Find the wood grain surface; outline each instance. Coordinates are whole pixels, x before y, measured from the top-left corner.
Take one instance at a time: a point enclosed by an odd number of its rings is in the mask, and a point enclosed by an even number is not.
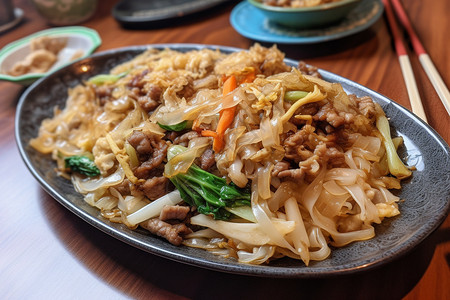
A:
[[[14,134],[14,121],[17,101],[26,88],[12,83],[0,82],[0,168],[2,176],[0,183],[2,194],[0,201],[0,298],[7,299],[258,299],[450,299],[450,216],[425,242],[402,258],[377,269],[355,275],[324,279],[286,280],[240,276],[212,271],[182,264],[152,255],[125,244],[95,229],[67,210],[45,193],[23,163],[17,149]],[[386,22],[383,16],[378,22],[366,31],[340,40],[312,45],[278,46],[291,58],[304,60],[308,63],[348,78],[389,97],[405,107],[409,107],[408,97]],[[103,42],[98,51],[134,45],[158,43],[199,43],[249,48],[254,42],[238,34],[229,23],[230,12],[237,2],[231,1],[200,14],[172,21],[168,24],[143,30],[130,30],[121,27],[111,15],[111,10],[116,1],[99,1],[99,7],[94,17],[80,25],[98,30]],[[403,4],[432,59],[445,82],[450,85],[449,19],[450,0],[421,1],[403,0]],[[449,143],[450,139],[450,119],[416,57],[411,51],[411,60],[430,125]],[[26,18],[16,27],[0,34],[0,48],[9,43],[50,26],[37,12],[28,0],[18,0],[13,3],[24,11]]]

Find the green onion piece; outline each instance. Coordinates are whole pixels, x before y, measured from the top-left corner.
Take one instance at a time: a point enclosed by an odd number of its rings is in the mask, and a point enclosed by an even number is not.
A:
[[[158,122],[158,124],[161,128],[166,130],[169,131],[181,131],[185,129],[193,127],[192,126],[192,121],[185,120],[177,124],[171,125],[165,125]]]
[[[290,102],[295,102],[298,100],[303,98],[308,95],[308,92],[304,91],[287,91],[284,96],[284,100]]]
[[[116,82],[121,78],[127,75],[128,74],[128,70],[127,72],[123,72],[119,74],[115,75],[109,74],[101,74],[91,77],[87,82],[97,85],[107,84],[105,83],[111,84]]]

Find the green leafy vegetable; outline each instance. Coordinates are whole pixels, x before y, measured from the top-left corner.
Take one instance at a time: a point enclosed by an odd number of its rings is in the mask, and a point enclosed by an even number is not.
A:
[[[127,75],[129,73],[127,72],[123,72],[121,73],[116,75],[110,74],[100,74],[92,77],[87,81],[90,83],[92,83],[98,85],[106,84],[107,83],[111,84],[116,82],[121,78]]]
[[[181,196],[185,202],[192,206],[195,206],[200,213],[207,215],[212,215],[215,219],[226,220],[230,219],[232,215],[226,208],[245,206],[250,206],[250,191],[247,189],[242,189],[232,184],[228,185],[225,179],[205,171],[193,163],[189,168],[186,173],[180,173],[170,178],[171,181],[179,191]],[[176,154],[176,152],[182,151],[181,148],[187,149],[180,146],[172,146],[172,151],[168,151],[168,155],[169,159]]]
[[[89,158],[85,156],[81,156],[75,155],[77,156],[71,156],[64,159],[66,168],[70,168],[72,172],[74,172],[82,174],[90,177],[94,177],[100,175],[100,171],[96,165],[95,165],[94,161]]]
[[[187,128],[191,128],[192,126],[192,121],[188,121],[186,120],[174,125],[165,125],[158,122],[158,125],[163,129],[170,131],[181,131]]]
[[[296,101],[305,97],[308,95],[308,92],[304,91],[287,91],[284,96],[284,100],[290,102],[296,102]]]

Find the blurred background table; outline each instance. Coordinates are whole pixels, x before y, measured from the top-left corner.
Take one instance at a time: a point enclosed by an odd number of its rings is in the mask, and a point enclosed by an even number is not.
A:
[[[0,168],[2,173],[0,208],[0,294],[3,299],[217,299],[233,298],[246,299],[312,299],[316,298],[351,299],[450,299],[450,218],[418,248],[402,258],[383,267],[356,275],[325,279],[287,280],[239,276],[201,269],[160,258],[129,246],[95,229],[65,209],[40,188],[21,160],[14,140],[14,121],[17,101],[26,88],[10,83],[0,82]],[[348,78],[387,96],[405,107],[410,107],[407,93],[384,16],[371,28],[359,34],[335,41],[312,45],[279,45],[289,58],[302,59],[311,64]],[[230,1],[201,14],[172,21],[168,24],[144,30],[123,29],[110,13],[116,1],[100,1],[95,16],[80,25],[96,29],[104,42],[97,51],[133,45],[160,43],[200,43],[249,48],[254,42],[238,34],[231,26],[229,20],[230,12],[237,2]],[[448,37],[450,2],[446,0],[423,1],[403,0],[404,5],[420,37],[446,83],[450,85],[450,57],[448,47]],[[450,119],[416,57],[411,55],[413,67],[430,125],[449,143],[450,139]],[[0,47],[37,31],[50,27],[27,0],[16,0],[13,4],[24,11],[24,20],[16,27],[0,34]]]

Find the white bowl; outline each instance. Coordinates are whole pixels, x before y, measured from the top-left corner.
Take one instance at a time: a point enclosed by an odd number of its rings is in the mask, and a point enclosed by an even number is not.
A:
[[[95,30],[89,28],[78,26],[72,26],[68,27],[62,27],[45,30],[38,32],[11,43],[7,45],[0,50],[0,80],[8,81],[25,85],[29,85],[38,79],[45,76],[62,67],[72,62],[75,54],[81,51],[83,52],[77,59],[83,58],[91,54],[101,43],[101,38]],[[31,51],[30,44],[31,40],[43,36],[47,36],[58,39],[66,39],[66,46],[57,54],[57,60],[47,72],[43,73],[29,73],[18,76],[12,76],[6,73],[17,63],[24,60]]]

